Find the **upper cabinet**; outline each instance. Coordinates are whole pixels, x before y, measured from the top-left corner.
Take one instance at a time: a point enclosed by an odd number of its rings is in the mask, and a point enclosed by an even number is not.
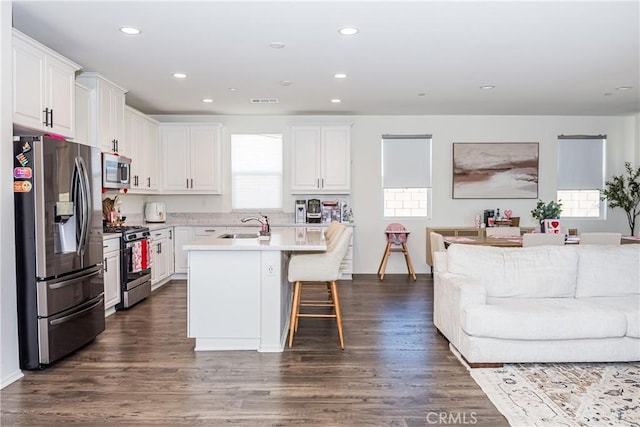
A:
[[[13,124],[42,132],[58,134],[70,138],[75,137],[75,73],[81,67],[25,35],[14,29],[12,44],[13,78]]]
[[[350,192],[350,126],[292,126],[291,131],[292,158],[291,163],[291,194],[316,194],[320,193],[335,194],[346,194]]]
[[[90,121],[91,113],[91,93],[89,89],[77,83],[75,85],[75,129],[76,127],[75,136],[75,141],[83,144],[95,146],[95,142],[92,138],[92,134],[90,131],[91,119]]]
[[[136,193],[140,192],[157,191],[159,187],[158,166],[159,125],[157,121],[132,108],[127,106],[125,109],[125,139],[127,146],[128,155],[131,159],[131,185],[129,192]]]
[[[94,133],[94,139],[96,146],[105,152],[116,152],[121,155],[128,155],[124,133],[125,90],[116,84],[108,80],[96,73],[84,73],[77,77],[78,82],[87,87],[91,90],[91,128]]]
[[[195,192],[213,194],[221,194],[221,165],[220,142],[221,124],[164,124],[160,123],[161,177],[161,191],[165,193],[190,193]]]

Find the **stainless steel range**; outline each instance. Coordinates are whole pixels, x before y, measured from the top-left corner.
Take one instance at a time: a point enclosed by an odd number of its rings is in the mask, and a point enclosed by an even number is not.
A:
[[[104,226],[104,233],[117,233],[121,234],[120,245],[121,270],[120,274],[121,284],[121,302],[114,307],[118,310],[127,309],[149,296],[151,292],[151,277],[152,249],[149,228],[141,226],[120,226],[114,227]]]

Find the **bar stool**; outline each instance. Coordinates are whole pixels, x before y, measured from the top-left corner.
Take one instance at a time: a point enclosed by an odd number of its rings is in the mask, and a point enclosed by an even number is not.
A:
[[[409,272],[412,276],[414,281],[417,280],[416,276],[406,244],[410,232],[401,224],[397,223],[393,223],[388,225],[385,230],[387,243],[385,249],[385,250],[377,273],[382,281],[384,279],[385,271],[389,256],[391,252],[402,252],[405,258],[405,261]],[[393,245],[401,247],[398,248],[392,247]]]
[[[338,228],[328,245],[326,252],[309,254],[300,254],[292,257],[289,264],[288,275],[288,280],[294,284],[292,306],[289,329],[289,347],[292,347],[294,335],[298,328],[299,317],[330,318],[336,318],[341,349],[344,349],[344,342],[341,311],[337,286],[337,281],[341,276],[340,265],[348,250],[349,245],[353,230],[349,227],[342,226]],[[329,294],[329,300],[306,300],[302,298],[302,288],[308,286],[317,284],[328,286]],[[312,312],[301,312],[301,307],[328,307],[333,309],[331,314]]]

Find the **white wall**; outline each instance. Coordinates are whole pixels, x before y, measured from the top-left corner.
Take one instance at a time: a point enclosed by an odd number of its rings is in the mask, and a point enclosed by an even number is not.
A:
[[[12,145],[12,125],[11,88],[12,81],[11,72],[11,38],[12,6],[11,2],[0,1],[0,91],[3,95],[0,100],[0,173],[2,185],[0,187],[0,233],[2,237],[0,245],[0,388],[4,387],[22,376],[19,365],[17,338],[15,262],[14,239],[14,221],[12,183],[13,150]]]
[[[472,226],[475,215],[488,208],[512,209],[515,216],[521,216],[521,226],[536,226],[529,212],[535,206],[536,199],[455,200],[451,198],[452,142],[536,142],[540,143],[539,198],[547,201],[555,198],[556,186],[556,150],[557,136],[561,134],[607,134],[607,176],[622,173],[625,160],[633,161],[640,156],[639,116],[620,117],[491,116],[233,116],[153,116],[160,121],[212,121],[222,123],[223,171],[224,195],[208,196],[138,196],[133,203],[126,203],[126,208],[139,213],[144,199],[166,201],[168,212],[230,212],[229,181],[229,136],[234,133],[284,133],[285,165],[285,211],[292,212],[295,196],[288,195],[289,177],[287,170],[290,148],[287,127],[293,124],[352,124],[352,192],[350,199],[356,219],[354,273],[376,273],[384,245],[383,231],[387,224],[396,221],[382,218],[382,197],[380,189],[380,139],[382,134],[433,134],[433,217],[429,219],[399,219],[412,231],[409,241],[409,248],[417,272],[428,272],[425,262],[426,226]],[[608,221],[566,221],[564,225],[582,230],[606,230],[628,232],[624,211],[608,211]],[[387,273],[404,273],[406,269],[402,256],[390,261]]]

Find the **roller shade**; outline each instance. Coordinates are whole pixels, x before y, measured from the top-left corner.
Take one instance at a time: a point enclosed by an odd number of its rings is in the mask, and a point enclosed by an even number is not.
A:
[[[420,188],[431,187],[431,135],[382,135],[382,182],[383,188]]]
[[[604,186],[605,164],[605,148],[606,136],[601,135],[595,136],[566,136],[562,135],[558,137],[558,157],[557,186],[558,190],[584,190],[599,189]]]

